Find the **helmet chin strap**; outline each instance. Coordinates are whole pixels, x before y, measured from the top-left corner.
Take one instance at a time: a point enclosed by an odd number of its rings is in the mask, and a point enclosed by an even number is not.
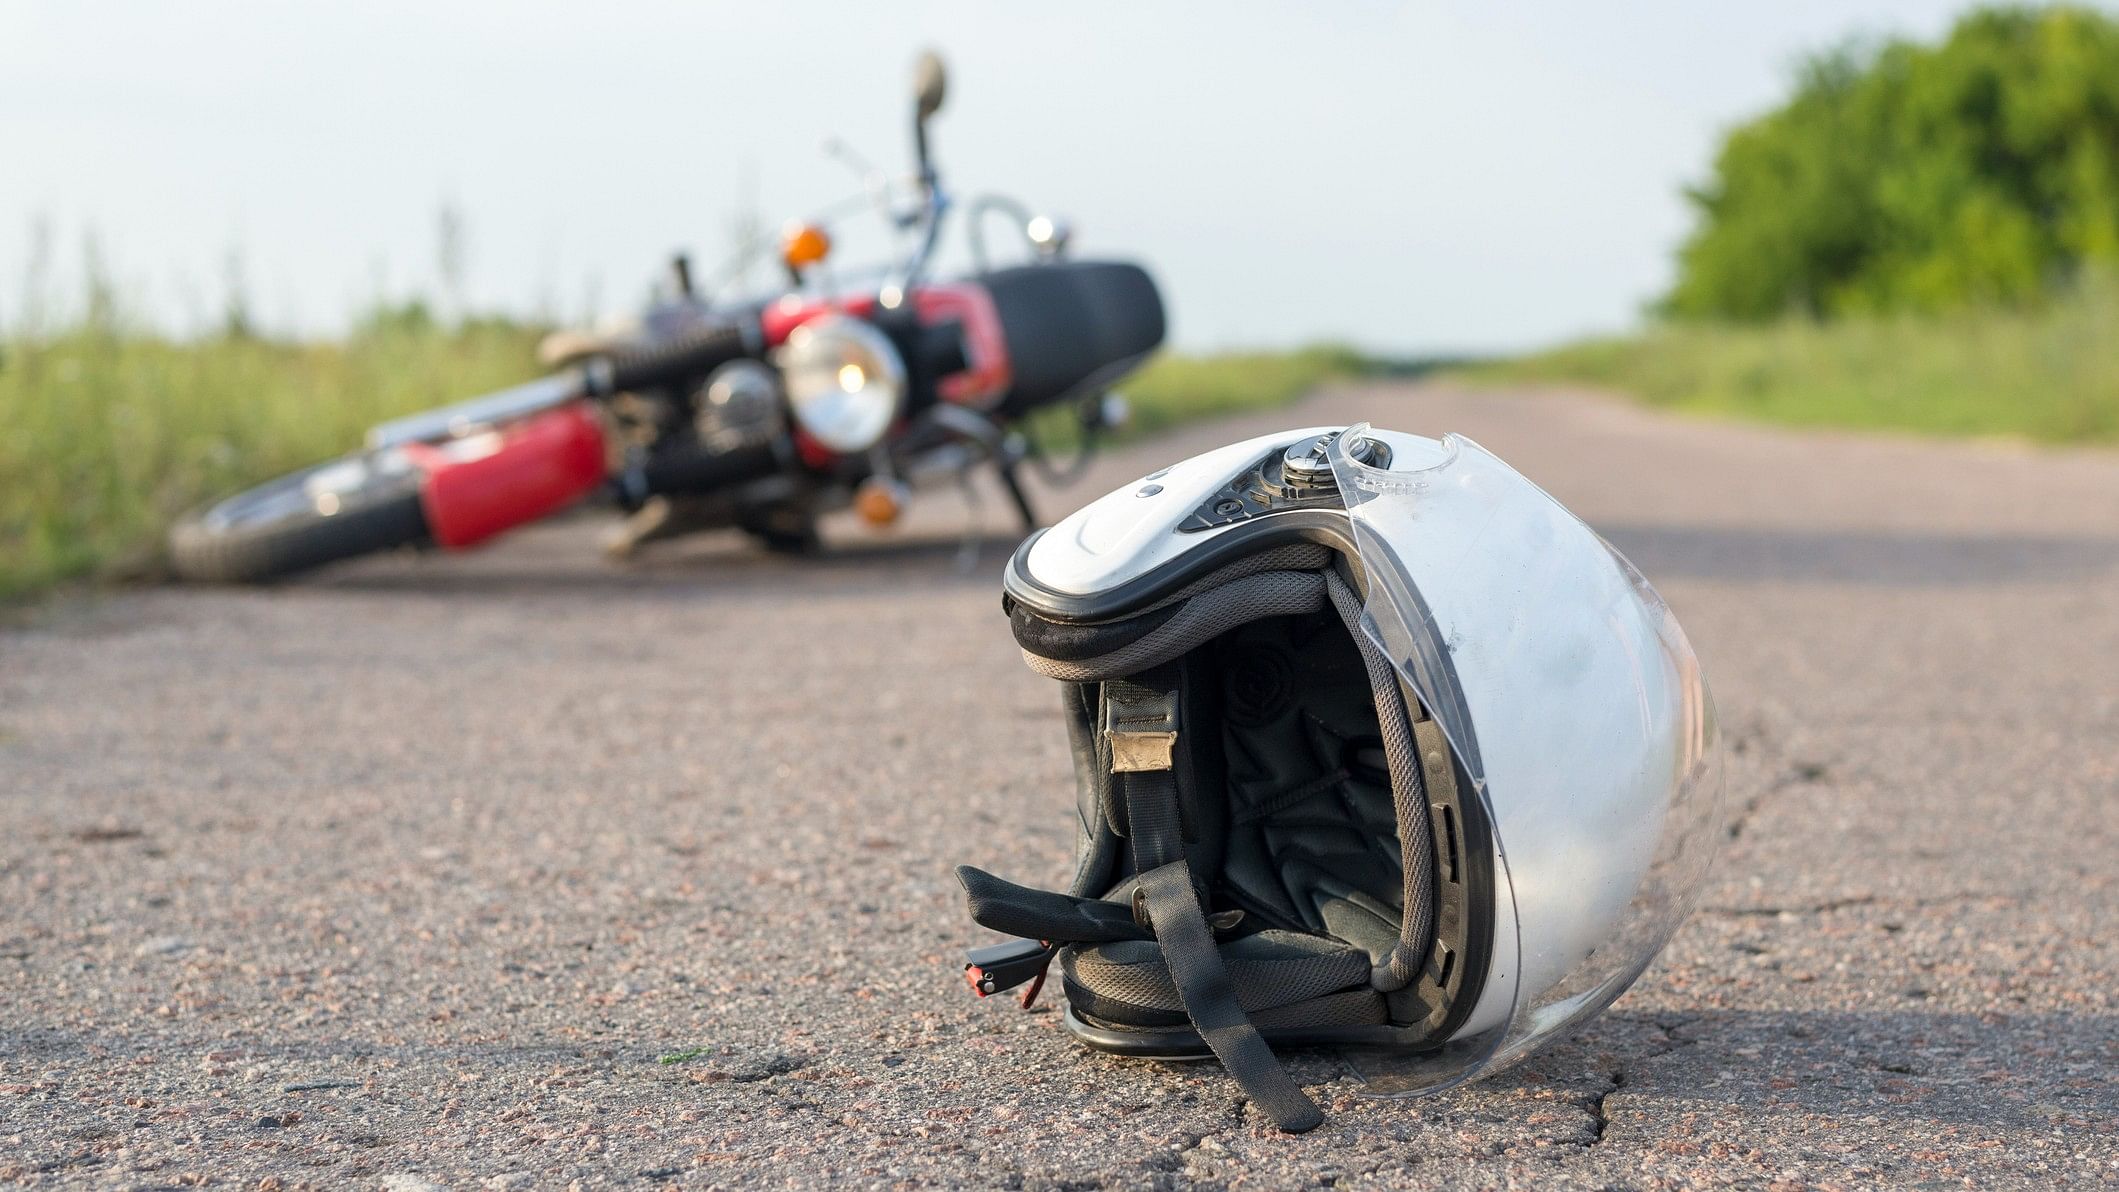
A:
[[[1115,782],[1123,789],[1126,829],[1135,864],[1134,914],[1155,937],[1187,1015],[1203,1041],[1260,1108],[1285,1132],[1304,1132],[1322,1123],[1322,1114],[1276,1058],[1244,1010],[1201,903],[1192,870],[1185,857],[1182,817],[1172,755],[1178,734],[1178,701],[1173,668],[1159,668],[1138,679],[1106,683],[1105,735],[1110,743]]]
[[[1323,1115],[1274,1055],[1244,1011],[1196,895],[1190,868],[1182,858],[1138,875],[1138,888],[1170,973],[1195,1030],[1238,1083],[1284,1132],[1305,1132],[1322,1123]]]

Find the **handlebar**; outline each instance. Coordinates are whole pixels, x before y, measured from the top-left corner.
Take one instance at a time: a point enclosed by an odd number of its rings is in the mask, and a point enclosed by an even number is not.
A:
[[[737,358],[756,354],[763,349],[761,331],[752,319],[716,323],[687,331],[672,339],[643,347],[622,349],[588,366],[583,375],[585,395],[599,397],[626,390],[650,387],[706,371]]]
[[[656,345],[622,349],[585,365],[487,395],[380,424],[368,431],[367,449],[382,450],[449,439],[480,428],[516,421],[588,397],[603,397],[624,390],[650,387],[711,370],[728,361],[763,352],[762,331],[753,317],[700,326]]]
[[[892,285],[900,295],[908,293],[921,279],[938,245],[944,217],[949,208],[949,200],[930,170],[926,180],[925,199],[922,211],[920,239],[912,254],[892,281]]]

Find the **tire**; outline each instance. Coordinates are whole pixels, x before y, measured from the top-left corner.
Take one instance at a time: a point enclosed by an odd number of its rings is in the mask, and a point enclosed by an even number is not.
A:
[[[173,527],[168,541],[172,570],[183,580],[214,583],[259,583],[285,578],[332,562],[427,541],[429,533],[420,498],[421,474],[396,460],[351,456],[280,477],[186,516]]]

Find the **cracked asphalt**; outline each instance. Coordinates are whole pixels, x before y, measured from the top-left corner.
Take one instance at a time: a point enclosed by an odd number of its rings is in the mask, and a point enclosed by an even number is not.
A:
[[[2119,947],[2119,454],[1780,431],[1671,418],[1595,397],[1384,384],[1323,394],[1296,411],[1193,428],[1107,456],[1089,480],[1045,499],[1052,513],[1204,447],[1279,426],[1367,419],[1406,430],[1468,432],[1556,493],[1629,554],[1679,610],[1717,691],[1727,738],[1729,836],[1699,910],[1637,987],[1575,1038],[1488,1082],[1425,1101],[1374,1100],[1333,1054],[1293,1060],[1330,1119],[1301,1138],[1267,1129],[1217,1067],[1110,1060],[1076,1048],[1053,1011],[967,996],[959,950],[975,938],[948,870],[964,860],[1034,884],[1060,881],[1070,861],[1068,764],[1051,684],[1021,667],[997,605],[1008,534],[997,499],[983,507],[990,538],[967,566],[962,502],[941,492],[889,539],[834,525],[828,557],[787,561],[717,538],[669,545],[626,567],[597,556],[600,517],[556,522],[469,556],[372,559],[271,591],[147,589],[60,602],[0,634],[0,1179],[35,1186],[465,1187],[722,1186],[1274,1187],[2101,1186],[2119,1182]]]

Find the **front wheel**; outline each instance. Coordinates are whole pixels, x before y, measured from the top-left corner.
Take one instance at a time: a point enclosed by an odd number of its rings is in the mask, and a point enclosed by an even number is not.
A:
[[[281,477],[186,516],[170,531],[169,546],[172,568],[179,577],[200,582],[257,583],[286,577],[332,562],[425,541],[430,534],[420,497],[422,475],[398,452],[346,457]]]

